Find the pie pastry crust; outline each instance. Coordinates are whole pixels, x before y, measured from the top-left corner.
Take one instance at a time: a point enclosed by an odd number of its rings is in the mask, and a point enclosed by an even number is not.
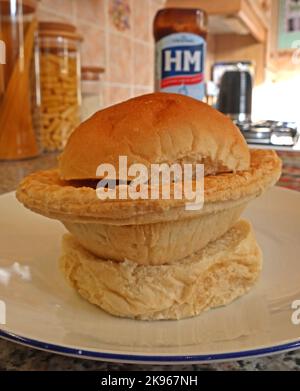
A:
[[[17,198],[28,208],[45,216],[65,221],[92,222],[101,222],[115,225],[144,224],[188,218],[192,218],[198,215],[217,211],[244,203],[259,195],[278,180],[281,172],[281,161],[275,152],[270,150],[251,150],[251,164],[249,170],[235,173],[228,173],[205,177],[204,184],[204,207],[200,210],[188,211],[184,208],[187,200],[178,200],[174,199],[164,200],[101,200],[97,197],[95,188],[75,185],[69,182],[61,180],[58,170],[41,171],[30,175],[22,181],[17,191]]]

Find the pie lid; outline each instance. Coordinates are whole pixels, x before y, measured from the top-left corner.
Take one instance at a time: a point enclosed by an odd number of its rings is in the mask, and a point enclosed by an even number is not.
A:
[[[100,77],[103,72],[104,74],[105,69],[103,67],[91,66],[83,66],[81,69],[81,79],[84,81],[96,81],[100,80]]]
[[[41,37],[53,37],[51,38],[59,37],[66,38],[74,40],[82,41],[83,37],[78,33],[76,28],[74,25],[67,23],[59,22],[45,21],[41,21],[38,26],[38,30],[40,38]]]

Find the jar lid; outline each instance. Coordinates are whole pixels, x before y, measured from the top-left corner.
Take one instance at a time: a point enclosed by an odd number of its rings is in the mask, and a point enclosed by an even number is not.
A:
[[[71,24],[60,22],[45,21],[41,21],[38,26],[39,34],[39,36],[44,37],[61,37],[76,40],[83,40],[83,38],[80,34],[79,35],[75,26]]]
[[[23,14],[28,14],[33,13],[36,11],[37,5],[37,0],[21,0],[16,2],[16,8],[21,7]],[[11,13],[11,0],[0,0],[0,15],[1,17],[1,13],[5,15],[10,15]]]
[[[105,69],[103,67],[89,66],[83,66],[81,69],[81,79],[89,81],[90,80],[99,80],[102,73],[104,73]]]

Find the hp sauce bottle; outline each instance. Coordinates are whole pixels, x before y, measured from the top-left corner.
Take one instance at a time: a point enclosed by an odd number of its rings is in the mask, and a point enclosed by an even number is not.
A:
[[[156,44],[155,55],[155,90],[161,92],[169,92],[183,94],[199,100],[203,100],[205,95],[205,80],[204,76],[206,52],[207,24],[207,17],[205,12],[199,9],[166,8],[159,11],[156,15],[154,22],[154,35]]]

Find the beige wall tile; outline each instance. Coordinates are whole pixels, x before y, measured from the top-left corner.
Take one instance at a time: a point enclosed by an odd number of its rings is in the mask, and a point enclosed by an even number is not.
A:
[[[106,67],[106,56],[105,37],[105,33],[102,29],[89,24],[83,23],[77,23],[77,26],[80,33],[84,38],[81,49],[82,59],[82,64],[84,65],[101,66]]]
[[[151,37],[150,14],[150,0],[132,0],[132,30],[134,39],[142,40],[148,42]]]
[[[107,107],[129,99],[131,98],[131,88],[116,86],[105,85],[104,88],[104,103],[105,107]]]
[[[122,0],[125,6],[128,7],[128,13],[123,11],[119,10],[119,16],[116,16],[116,13],[113,11],[116,10],[115,0],[106,0],[106,12],[108,20],[108,27],[110,32],[121,33],[125,35],[130,36],[132,32],[132,0]],[[128,21],[128,27],[123,29],[121,27],[117,27],[121,25],[120,24],[125,26]],[[120,14],[125,15],[127,16],[120,18]],[[126,21],[126,23],[120,23],[120,20]]]
[[[75,8],[75,15],[78,22],[88,22],[92,23],[96,25],[101,29],[105,29],[105,0],[74,0]]]
[[[46,7],[50,10],[56,13],[64,14],[70,16],[68,17],[73,17],[73,13],[74,9],[73,5],[74,0],[41,0],[39,6]]]
[[[134,95],[139,95],[153,91],[154,58],[153,21],[155,13],[163,6],[165,0],[123,0],[129,7],[128,19],[130,28],[121,31],[116,27],[113,19],[109,12],[114,0],[41,0],[38,9],[38,16],[39,20],[63,21],[75,24],[84,38],[82,45],[82,65],[105,66],[106,72],[103,78],[104,82],[103,91],[105,106],[110,105],[127,99]]]
[[[134,84],[141,86],[151,86],[153,82],[154,73],[153,69],[154,59],[154,52],[150,44],[143,44],[135,41],[134,46]]]
[[[142,95],[151,93],[153,92],[153,88],[149,87],[143,88],[137,87],[139,88],[134,88],[133,95],[134,97]]]
[[[108,41],[108,54],[109,58],[108,61],[109,67],[107,70],[107,80],[116,83],[131,84],[133,80],[132,73],[132,43],[130,39],[120,34],[109,34]]]
[[[72,15],[66,15],[52,12],[47,9],[43,8],[44,7],[39,7],[37,11],[37,14],[38,20],[43,21],[63,22],[74,23],[74,21]]]

